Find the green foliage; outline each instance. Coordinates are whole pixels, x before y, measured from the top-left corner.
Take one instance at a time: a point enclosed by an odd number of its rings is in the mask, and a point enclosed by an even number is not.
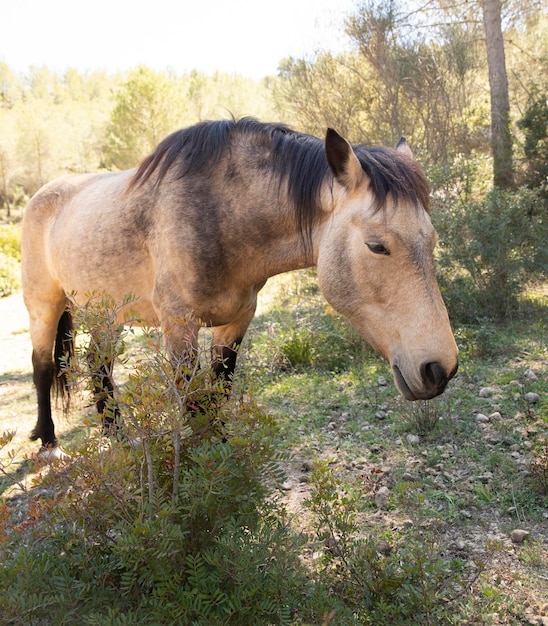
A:
[[[366,106],[374,102],[374,89],[368,92],[360,79],[361,71],[366,70],[355,55],[347,54],[334,57],[329,54],[319,54],[312,62],[302,59],[286,58],[280,65],[280,80],[273,84],[273,96],[285,118],[302,131],[320,136],[324,135],[328,126],[335,128],[352,142],[361,142],[365,136],[371,141],[384,138],[378,130],[372,135],[369,121],[373,115],[371,108],[366,112]],[[339,96],[345,94],[344,99]]]
[[[297,292],[289,296],[280,293],[270,307],[267,321],[260,337],[252,336],[253,351],[252,360],[255,367],[267,368],[271,374],[288,370],[303,371],[310,367],[319,371],[346,371],[351,364],[362,360],[373,351],[368,347],[346,319],[334,311],[325,301],[319,290],[315,269],[307,269],[276,277],[271,280],[272,284],[277,283],[281,293],[285,283],[292,282]],[[304,299],[314,310],[314,315],[306,316],[302,315],[302,306]],[[249,352],[249,348],[242,355],[244,359]]]
[[[408,422],[412,430],[419,435],[429,436],[436,431],[440,423],[440,419],[442,415],[440,406],[441,400],[435,400],[431,401],[417,401],[410,404]]]
[[[455,320],[473,321],[485,316],[502,319],[518,309],[518,297],[532,277],[545,277],[548,267],[548,249],[545,243],[548,237],[548,225],[542,210],[539,194],[526,188],[521,188],[516,191],[491,190],[482,201],[459,202],[458,198],[444,199],[442,210],[434,214],[442,243],[439,262],[441,269],[441,285],[450,313]]]
[[[3,509],[0,584],[7,591],[0,599],[0,613],[5,624],[80,622],[89,624],[162,623],[209,624],[293,624],[303,620],[319,620],[335,611],[338,604],[319,582],[314,582],[298,557],[304,541],[287,525],[283,508],[272,495],[272,486],[283,480],[274,443],[275,427],[272,420],[253,405],[239,403],[233,408],[215,406],[217,389],[202,370],[170,367],[160,350],[157,335],[146,333],[127,384],[115,390],[115,398],[125,418],[122,436],[106,445],[100,437],[93,437],[42,482],[39,497],[29,492],[25,522],[9,526],[9,512]],[[130,297],[117,305],[109,298],[96,296],[81,310],[80,320],[89,332],[89,342],[79,349],[86,363],[103,365],[119,354],[127,332],[118,320],[133,302]],[[94,385],[92,376],[73,362],[72,385],[78,380]],[[89,358],[101,345],[106,347],[98,359]],[[189,404],[202,410],[189,410]]]
[[[361,3],[346,21],[346,32],[353,44],[353,50],[336,56],[323,53],[311,60],[286,59],[281,66],[280,81],[275,85],[274,94],[283,109],[298,126],[310,132],[323,135],[326,126],[333,126],[355,143],[394,145],[404,133],[414,151],[430,162],[439,163],[449,155],[460,154],[470,155],[475,148],[486,147],[486,137],[489,126],[488,111],[474,86],[479,79],[477,67],[478,41],[474,20],[454,21],[442,11],[432,16],[427,9],[412,13],[406,4],[398,1],[380,2],[371,0]]]
[[[460,594],[466,577],[460,561],[444,558],[432,537],[424,536],[420,541],[411,534],[391,537],[359,536],[359,504],[363,497],[340,480],[326,462],[316,466],[311,479],[313,489],[306,505],[314,515],[317,537],[324,549],[322,560],[322,572],[339,598],[352,607],[359,624],[391,624],[404,626],[410,624],[439,625],[452,623],[449,603]]]
[[[174,78],[153,71],[145,67],[139,67],[130,74],[116,95],[116,103],[111,115],[107,140],[104,150],[104,161],[107,167],[114,167],[118,169],[125,169],[135,166],[145,156],[152,151],[163,138],[178,127],[186,109],[183,95],[178,89]]]
[[[526,160],[524,181],[530,188],[539,188],[546,203],[548,203],[548,102],[546,94],[535,91],[524,114],[518,122],[518,126],[524,133],[524,152]]]

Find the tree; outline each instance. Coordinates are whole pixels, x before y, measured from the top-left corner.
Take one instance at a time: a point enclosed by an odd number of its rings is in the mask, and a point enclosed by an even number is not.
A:
[[[302,59],[287,58],[280,63],[280,78],[274,86],[274,98],[285,119],[303,131],[322,136],[329,125],[354,142],[362,141],[366,138],[370,141],[378,141],[380,136],[379,128],[367,123],[368,114],[375,109],[376,96],[373,89],[369,88],[373,83],[373,76],[370,81],[364,79],[368,69],[355,55],[343,55],[335,57],[329,54],[320,54],[312,63]]]
[[[494,183],[496,187],[507,188],[512,188],[514,184],[514,176],[512,156],[512,137],[510,129],[510,117],[509,94],[505,57],[504,44],[502,33],[501,0],[483,0],[482,5],[490,89],[491,113],[491,140],[493,159]]]
[[[115,106],[111,114],[104,151],[104,165],[109,168],[126,169],[134,166],[145,156],[170,132],[180,127],[186,108],[184,100],[177,87],[177,83],[164,74],[157,73],[145,67],[139,67],[131,73],[117,94]]]
[[[32,194],[55,175],[57,165],[53,157],[54,139],[54,107],[46,101],[30,100],[21,108],[18,124],[17,156],[20,162],[24,165],[21,173],[23,184],[28,193]]]

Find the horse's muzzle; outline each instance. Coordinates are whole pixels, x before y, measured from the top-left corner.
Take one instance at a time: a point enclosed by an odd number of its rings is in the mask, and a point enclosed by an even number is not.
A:
[[[454,377],[458,369],[458,363],[456,363],[453,369],[449,372],[440,364],[435,362],[421,364],[420,368],[421,388],[411,387],[406,380],[397,364],[393,364],[393,370],[395,381],[399,390],[406,399],[411,401],[418,400],[426,400],[431,399],[443,393],[450,379]]]

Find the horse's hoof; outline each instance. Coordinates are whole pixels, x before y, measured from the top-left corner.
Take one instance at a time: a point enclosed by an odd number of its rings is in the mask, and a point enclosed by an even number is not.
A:
[[[97,446],[97,452],[100,454],[104,453],[110,450],[112,446],[111,438],[107,437],[109,436],[104,436],[100,438],[100,439]]]
[[[53,462],[57,460],[65,460],[70,459],[70,455],[67,453],[59,446],[44,445],[40,449],[38,453],[38,459],[48,462]]]

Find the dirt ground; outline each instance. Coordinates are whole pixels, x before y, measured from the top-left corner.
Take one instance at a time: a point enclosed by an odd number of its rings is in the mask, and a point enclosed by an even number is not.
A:
[[[16,436],[12,444],[27,444],[29,434],[32,429],[35,409],[34,394],[32,383],[32,375],[31,356],[32,350],[28,329],[29,325],[27,312],[21,294],[16,294],[11,296],[0,299],[0,432],[16,431]],[[3,457],[4,449],[0,454]]]

